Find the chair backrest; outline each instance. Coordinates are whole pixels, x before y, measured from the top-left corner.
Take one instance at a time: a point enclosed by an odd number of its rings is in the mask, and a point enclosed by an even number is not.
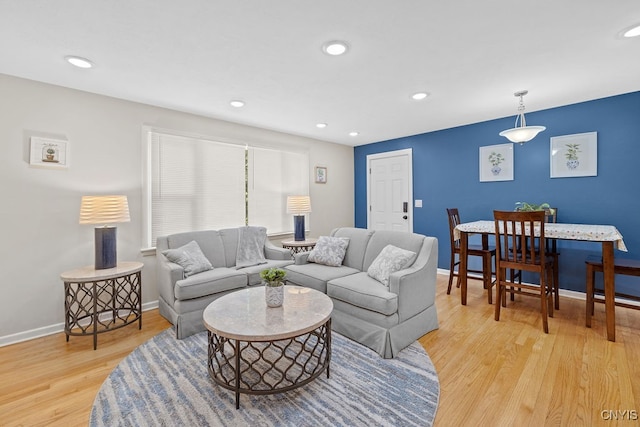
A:
[[[552,207],[545,210],[545,223],[557,223],[557,217],[558,209]],[[553,253],[557,252],[557,239],[549,239],[546,243],[546,249],[548,253]]]
[[[545,238],[544,233],[545,211],[494,211],[495,232],[496,240],[496,258],[499,268],[503,268],[533,271],[539,271],[545,260]]]
[[[459,239],[455,241],[454,235],[454,231],[455,227],[461,223],[459,213],[457,208],[448,208],[447,210],[449,226],[450,242],[452,250],[459,245]]]
[[[545,214],[545,222],[548,223],[556,223],[557,221],[557,215],[558,209],[556,208],[549,208],[544,210]]]

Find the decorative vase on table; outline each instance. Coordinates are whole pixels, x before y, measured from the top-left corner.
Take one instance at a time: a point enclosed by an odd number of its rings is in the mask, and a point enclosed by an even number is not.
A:
[[[284,278],[286,275],[286,271],[279,268],[269,268],[271,269],[266,269],[260,272],[260,275],[263,280],[265,288],[265,300],[268,307],[279,307],[283,304],[284,296]]]
[[[269,282],[265,281],[265,299],[267,306],[273,308],[282,306],[284,298],[284,282],[280,281]]]

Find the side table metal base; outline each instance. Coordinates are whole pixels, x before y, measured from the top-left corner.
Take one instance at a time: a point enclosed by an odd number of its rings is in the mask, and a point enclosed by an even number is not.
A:
[[[93,349],[97,350],[97,334],[120,328],[138,321],[139,330],[142,328],[141,263],[132,263],[131,267],[125,266],[118,269],[103,270],[81,269],[63,273],[65,293],[65,331],[67,343],[70,336],[80,336],[93,335]]]

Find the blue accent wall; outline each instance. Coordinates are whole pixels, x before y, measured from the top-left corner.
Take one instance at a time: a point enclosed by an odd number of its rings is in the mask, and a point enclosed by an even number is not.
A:
[[[458,207],[463,222],[493,218],[493,210],[513,210],[515,202],[546,203],[558,208],[558,222],[615,225],[623,236],[628,252],[615,251],[615,257],[640,259],[640,91],[526,114],[527,125],[544,125],[547,129],[530,142],[514,146],[514,181],[479,182],[479,147],[507,143],[507,139],[497,135],[500,131],[513,127],[515,116],[360,146],[354,148],[355,176],[355,227],[367,228],[366,155],[409,148],[413,151],[413,197],[423,201],[423,208],[413,208],[414,232],[437,237],[439,242],[439,268],[449,269],[450,249],[446,208]],[[597,131],[598,168],[596,177],[550,178],[550,137],[582,133]],[[560,287],[585,292],[585,257],[589,254],[601,254],[601,243],[560,241]],[[617,276],[616,291],[640,295],[640,281],[636,278]]]

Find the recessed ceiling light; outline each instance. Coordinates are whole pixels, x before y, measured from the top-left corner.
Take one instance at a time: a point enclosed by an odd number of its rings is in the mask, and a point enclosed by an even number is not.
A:
[[[322,129],[327,127],[327,124],[325,123],[318,123],[317,122],[316,127]]]
[[[359,135],[359,132],[355,131],[353,131],[349,133],[349,137],[350,136],[354,137]]]
[[[635,25],[635,26],[628,29],[624,30],[623,35],[623,37],[629,38],[633,37],[640,36],[640,25]]]
[[[428,97],[429,95],[429,93],[425,92],[419,92],[414,94],[413,93],[412,98],[415,100],[422,100]]]
[[[71,64],[77,67],[86,69],[91,68],[93,67],[93,63],[90,61],[88,59],[76,56],[67,56],[66,55],[65,60]]]
[[[239,100],[234,100],[230,102],[230,105],[236,108],[240,108],[244,106],[245,104],[243,101]]]
[[[348,48],[348,44],[343,41],[330,41],[325,43],[322,47],[323,51],[328,55],[337,56],[341,55],[347,52]]]

